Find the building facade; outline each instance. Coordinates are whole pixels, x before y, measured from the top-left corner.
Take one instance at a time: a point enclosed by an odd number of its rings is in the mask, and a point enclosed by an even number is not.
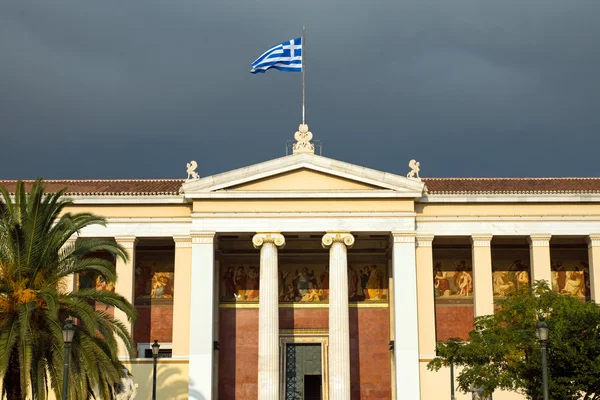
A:
[[[156,339],[161,345],[158,376],[158,399],[441,399],[450,397],[449,371],[427,372],[426,365],[435,355],[435,342],[453,337],[466,338],[475,316],[493,313],[495,300],[535,280],[546,279],[556,291],[598,301],[600,297],[600,178],[527,179],[418,178],[418,163],[412,163],[408,178],[318,156],[310,150],[209,177],[197,177],[194,162],[188,165],[188,180],[103,180],[47,181],[48,192],[66,187],[74,203],[70,212],[89,211],[106,217],[109,225],[81,231],[81,237],[110,237],[125,247],[131,256],[128,262],[117,261],[118,280],[114,286],[95,276],[74,276],[69,286],[114,290],[126,297],[139,311],[137,322],[129,324],[139,354],[131,360],[123,349],[120,353],[139,386],[138,399],[150,398],[152,376],[151,343]],[[494,400],[524,398],[516,393],[497,393]],[[117,319],[125,317],[100,303],[95,307],[113,313]],[[14,187],[14,181],[0,181],[0,186]]]

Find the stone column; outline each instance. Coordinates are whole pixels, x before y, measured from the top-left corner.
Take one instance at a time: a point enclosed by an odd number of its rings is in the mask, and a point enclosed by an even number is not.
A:
[[[493,289],[491,249],[491,243],[492,235],[480,234],[472,236],[472,258],[473,280],[474,310],[475,317],[494,314]]]
[[[395,332],[394,351],[396,378],[396,394],[398,399],[420,399],[420,378],[419,351],[417,287],[417,276],[415,242],[415,232],[392,232],[393,246],[392,259],[395,283],[394,288],[394,308]]]
[[[590,281],[591,299],[596,302],[600,304],[600,234],[592,234],[587,238],[588,246],[588,257],[590,276]]]
[[[348,258],[347,249],[352,247],[354,243],[354,236],[348,232],[327,232],[323,238],[322,243],[324,248],[329,248],[329,400],[350,400],[350,326],[348,308]]]
[[[77,290],[77,286],[76,284],[77,280],[75,274],[72,274],[63,278],[62,282],[64,291],[68,293]],[[76,244],[77,236],[73,236],[68,239],[62,247],[61,251]]]
[[[174,287],[173,310],[172,345],[172,352],[173,358],[189,358],[190,331],[190,319],[191,315],[190,308],[191,288],[192,266],[192,240],[191,236],[173,236],[175,244],[174,265]]]
[[[417,246],[416,250],[418,310],[419,336],[419,347],[420,357],[429,359],[435,357],[436,339],[435,305],[434,284],[434,272],[432,244],[434,235],[416,235]]]
[[[530,261],[531,283],[537,280],[546,280],[549,286],[551,285],[551,268],[550,243],[551,235],[547,234],[542,235],[538,234],[530,236],[528,239],[530,247]]]
[[[115,292],[121,295],[132,304],[134,303],[134,282],[135,260],[135,246],[138,239],[134,236],[116,236],[115,241],[125,249],[129,257],[129,261],[124,261],[119,258],[116,259],[117,280],[115,287]],[[119,320],[127,327],[131,337],[133,340],[133,324],[120,309],[114,308],[114,315],[115,319]],[[129,354],[123,342],[119,339],[118,354],[119,358],[129,358]]]
[[[258,361],[258,399],[277,400],[279,396],[279,329],[278,286],[278,252],[277,248],[285,246],[285,237],[279,233],[257,233],[252,240],[254,247],[260,249],[259,312],[259,338]]]
[[[213,294],[214,286],[214,240],[215,232],[191,232],[192,244],[192,260],[190,306],[189,355],[189,398],[213,399],[213,376],[214,342],[213,334],[214,312],[213,306],[214,298]]]
[[[349,331],[348,284],[348,274],[347,251],[354,243],[354,237],[348,232],[331,232],[325,234],[322,239],[323,248],[330,248],[329,279],[330,288],[329,297],[329,346],[328,350],[329,374],[329,400],[350,400],[350,356]]]

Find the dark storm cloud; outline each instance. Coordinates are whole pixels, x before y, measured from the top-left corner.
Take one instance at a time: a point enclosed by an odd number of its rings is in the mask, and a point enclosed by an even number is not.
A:
[[[129,1],[7,0],[0,3],[0,178],[183,177],[187,160],[197,159],[203,176],[284,155],[284,142],[292,138],[300,119],[300,74],[273,72],[258,76],[249,75],[249,64],[269,46],[298,35],[303,23],[307,23],[307,119],[315,138],[323,141],[323,155],[391,172],[406,173],[409,158],[420,159],[424,176],[573,176],[600,175],[597,153],[600,128],[600,53],[598,49],[600,2],[596,0],[493,0],[374,1],[342,0],[288,2],[271,0],[249,1],[133,0]]]

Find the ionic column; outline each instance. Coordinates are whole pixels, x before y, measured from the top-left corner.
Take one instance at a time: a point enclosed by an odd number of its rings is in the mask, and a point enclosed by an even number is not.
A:
[[[190,292],[189,339],[189,398],[196,398],[213,399],[213,379],[214,339],[213,334],[214,312],[213,304],[214,300],[213,292],[214,288],[214,240],[215,232],[191,232],[192,244],[192,258],[190,287],[194,289]]]
[[[190,310],[191,286],[192,268],[192,240],[191,236],[173,236],[175,244],[174,265],[174,287],[173,310],[172,345],[172,354],[174,358],[189,356],[190,330],[190,319],[191,315]]]
[[[491,243],[492,235],[473,235],[471,239],[472,241],[472,261],[473,283],[474,309],[475,317],[494,314],[493,289],[491,250]]]
[[[278,252],[277,248],[285,246],[285,237],[279,233],[257,233],[252,240],[254,247],[260,249],[259,314],[259,338],[258,361],[258,399],[277,400],[279,396],[279,329],[278,286]]]
[[[67,293],[75,291],[77,289],[76,284],[76,277],[74,273],[63,278],[62,281],[63,287],[65,292]],[[65,243],[60,250],[62,251],[76,244],[77,236],[71,236]]]
[[[394,278],[394,304],[395,336],[394,347],[396,393],[397,399],[420,399],[419,330],[418,324],[417,279],[415,236],[415,232],[392,232],[393,247],[392,258]]]
[[[600,303],[600,234],[592,234],[587,238],[588,246],[588,256],[590,277],[590,281],[591,299],[597,303]]]
[[[349,325],[347,257],[347,249],[353,246],[355,238],[348,232],[332,232],[324,235],[322,239],[323,248],[330,248],[329,279],[330,290],[329,295],[329,346],[328,350],[329,374],[329,400],[350,400],[350,357],[349,334]]]
[[[435,358],[436,338],[435,304],[434,285],[434,273],[432,244],[434,237],[433,235],[417,235],[416,264],[418,307],[419,339],[419,351],[423,358]]]
[[[132,304],[134,303],[134,282],[135,260],[135,246],[138,239],[134,236],[115,236],[115,241],[124,248],[129,257],[127,261],[117,258],[116,261],[117,281],[115,284],[115,292],[121,295]],[[133,340],[133,324],[121,310],[115,307],[114,312],[115,319],[119,320],[127,327],[131,337]],[[121,358],[129,358],[129,354],[123,342],[119,338],[118,356]]]
[[[530,247],[531,283],[537,280],[545,280],[551,286],[551,267],[550,244],[551,235],[546,234],[542,235],[537,234],[535,235],[531,235],[528,239]]]

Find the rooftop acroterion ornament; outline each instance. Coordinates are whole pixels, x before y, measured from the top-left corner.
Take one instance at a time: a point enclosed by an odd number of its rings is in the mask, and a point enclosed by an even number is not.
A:
[[[314,144],[310,143],[310,142],[313,137],[312,133],[308,129],[308,124],[300,124],[298,130],[294,136],[297,142],[293,146],[293,154],[303,153],[307,153],[314,154]]]

